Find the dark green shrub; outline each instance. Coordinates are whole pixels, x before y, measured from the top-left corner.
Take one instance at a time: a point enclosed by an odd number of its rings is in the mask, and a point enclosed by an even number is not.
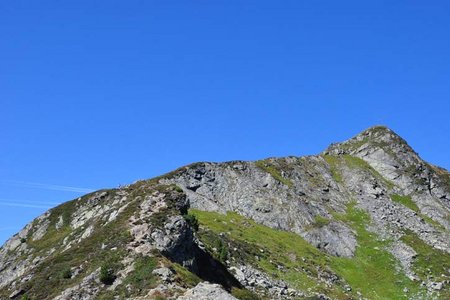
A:
[[[218,260],[223,263],[227,260],[228,254],[228,248],[226,244],[220,239],[218,239],[216,243],[216,247],[218,255]]]
[[[222,247],[219,253],[219,259],[221,262],[225,262],[227,259],[228,255],[228,251],[227,247]]]
[[[64,269],[61,272],[61,277],[65,279],[70,279],[72,276],[72,272],[70,268],[69,267]]]
[[[183,216],[186,221],[194,230],[194,231],[198,231],[199,227],[199,223],[197,217],[195,215],[191,214],[187,214]]]
[[[106,285],[111,285],[114,281],[116,278],[114,271],[112,267],[106,264],[102,266],[100,272],[100,281]]]

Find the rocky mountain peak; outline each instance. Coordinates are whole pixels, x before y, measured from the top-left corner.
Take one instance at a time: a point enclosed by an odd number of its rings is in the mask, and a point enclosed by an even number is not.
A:
[[[411,182],[404,182],[406,172],[410,178],[410,173],[419,170],[425,170],[428,166],[408,144],[405,140],[393,131],[385,126],[375,126],[366,130],[346,141],[339,143],[332,144],[329,148],[322,153],[322,155],[333,155],[337,156],[350,155],[362,159],[378,172],[390,180],[406,188]]]
[[[388,152],[392,155],[396,155],[399,152],[410,152],[411,154],[415,154],[414,150],[409,146],[405,140],[392,130],[385,126],[378,125],[368,128],[350,139],[340,143],[333,144],[323,153],[337,155],[346,154],[353,155],[365,150],[377,151],[381,150]]]
[[[398,135],[392,130],[386,126],[384,125],[375,125],[363,131],[359,134],[358,135],[372,136],[375,137],[385,136],[394,135],[398,137]]]
[[[59,205],[36,219],[0,247],[0,299],[135,299],[405,299],[450,299],[450,175],[446,170],[431,165],[421,159],[402,138],[385,126],[374,126],[344,142],[332,145],[320,155],[272,158],[256,161],[234,161],[219,163],[195,163],[161,176],[113,189],[98,191]]]

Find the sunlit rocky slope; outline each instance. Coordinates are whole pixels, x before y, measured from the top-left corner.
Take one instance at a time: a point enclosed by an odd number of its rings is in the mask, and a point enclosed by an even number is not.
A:
[[[237,161],[222,163],[196,163],[157,178],[141,181],[116,189],[102,190],[60,205],[36,219],[4,244],[0,251],[0,299],[450,299],[450,174],[445,170],[423,161],[405,141],[388,128],[378,126],[369,129],[345,142],[332,145],[317,156],[273,158],[253,162]]]

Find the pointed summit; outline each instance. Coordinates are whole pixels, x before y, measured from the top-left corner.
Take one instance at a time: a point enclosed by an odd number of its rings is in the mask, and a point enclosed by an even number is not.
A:
[[[359,135],[384,135],[395,134],[393,130],[384,125],[375,125],[361,132]]]
[[[323,152],[322,155],[333,155],[335,156],[348,155],[360,158],[366,162],[374,169],[384,177],[390,180],[394,183],[406,189],[410,182],[403,180],[403,175],[408,173],[412,170],[424,170],[426,164],[418,155],[407,143],[407,142],[393,131],[385,126],[375,126],[366,130],[346,141],[330,145],[328,149]]]
[[[325,154],[339,155],[346,154],[354,155],[360,152],[371,148],[373,150],[382,149],[386,152],[393,154],[397,153],[398,151],[405,152],[411,152],[415,154],[414,150],[407,144],[407,142],[392,130],[385,126],[377,125],[367,129],[350,139],[344,142],[332,144],[324,153]]]
[[[394,131],[387,127],[382,125],[379,125],[368,128],[356,136],[355,137],[361,136],[364,138],[366,138],[371,141],[376,141],[395,142],[399,142],[406,143],[406,141],[404,140],[397,134]]]

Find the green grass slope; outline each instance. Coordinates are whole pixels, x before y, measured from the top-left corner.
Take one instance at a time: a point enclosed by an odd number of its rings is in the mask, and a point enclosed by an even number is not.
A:
[[[298,235],[290,232],[276,230],[256,223],[235,213],[222,214],[195,210],[189,212],[198,218],[200,224],[199,237],[209,250],[222,260],[228,259],[233,263],[246,263],[258,268],[276,279],[284,280],[292,287],[308,293],[323,293],[334,299],[342,299],[357,298],[361,295],[370,299],[409,299],[422,296],[424,291],[419,284],[408,279],[400,270],[398,262],[386,249],[390,241],[380,241],[376,235],[366,230],[366,226],[370,221],[368,215],[355,207],[352,202],[344,214],[337,214],[333,217],[349,224],[356,232],[359,245],[354,258],[341,258],[328,255],[313,247]],[[338,279],[332,285],[328,285],[320,278],[324,273],[337,275]],[[223,248],[227,249],[225,254]]]

